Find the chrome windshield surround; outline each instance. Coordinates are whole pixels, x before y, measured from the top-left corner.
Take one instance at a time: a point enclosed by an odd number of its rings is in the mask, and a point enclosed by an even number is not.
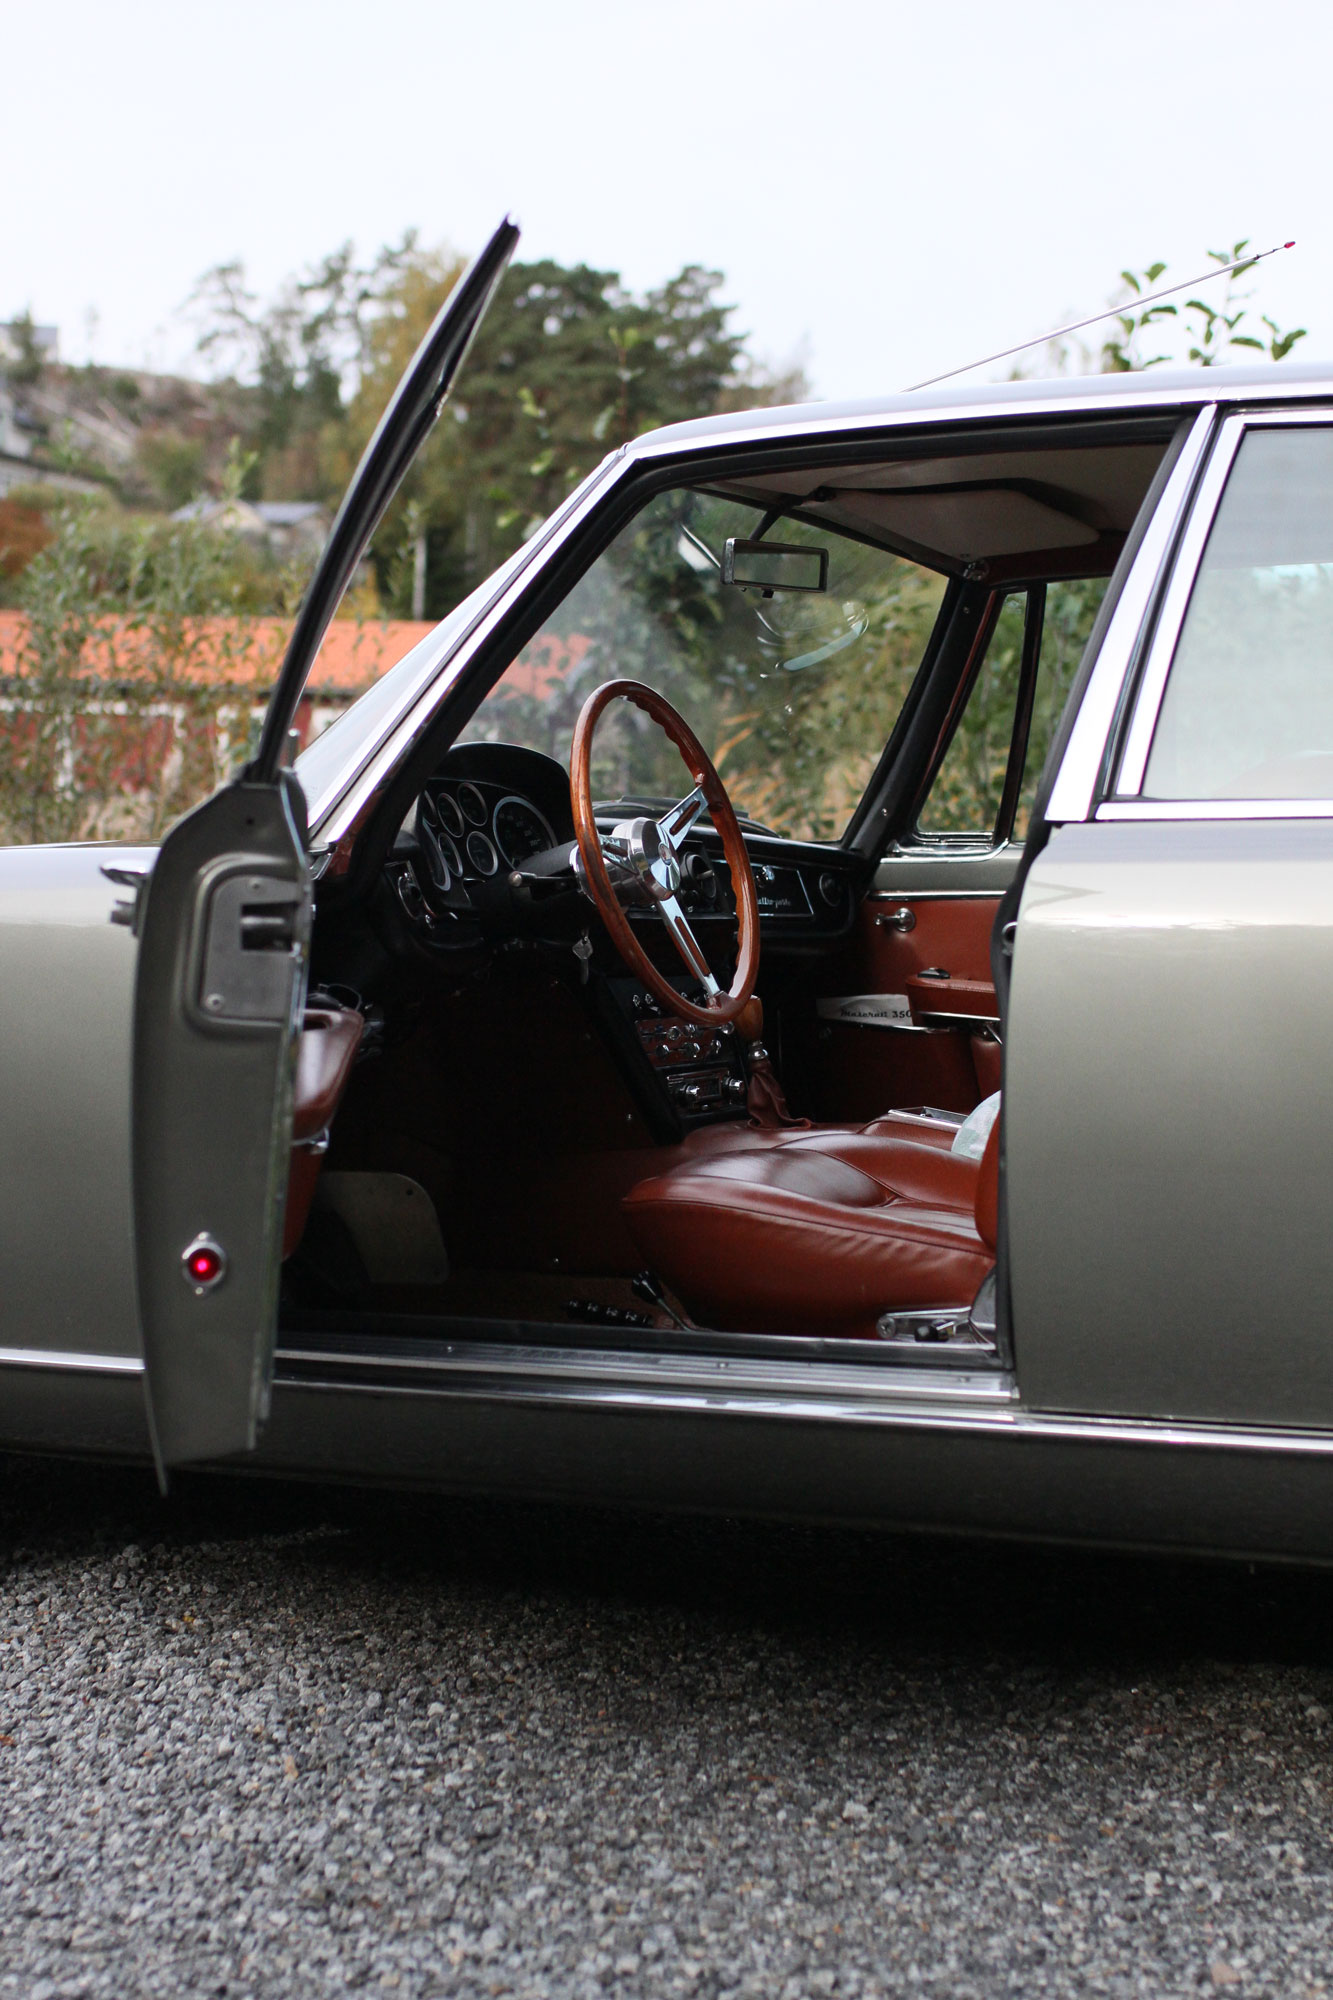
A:
[[[1132,816],[1182,818],[1325,817],[1328,813],[1308,810],[1313,802],[1295,800],[1227,801],[1220,812],[1216,801],[1202,800],[1155,802],[1139,800],[1169,673],[1206,545],[1242,439],[1250,430],[1297,426],[1333,427],[1333,410],[1239,412],[1227,417],[1220,427],[1179,545],[1152,638],[1115,784],[1114,804],[1132,801],[1153,809]],[[1244,810],[1229,810],[1236,803]]]
[[[1108,745],[1124,688],[1136,661],[1145,624],[1164,565],[1187,507],[1217,413],[1217,404],[1209,403],[1199,409],[1142,539],[1116,603],[1081,704],[1044,815],[1051,824],[1085,821],[1092,814]]]

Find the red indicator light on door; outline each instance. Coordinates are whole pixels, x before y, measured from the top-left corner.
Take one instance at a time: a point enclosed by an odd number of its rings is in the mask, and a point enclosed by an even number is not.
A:
[[[202,1294],[214,1288],[225,1275],[227,1267],[226,1253],[218,1242],[207,1234],[201,1234],[192,1241],[181,1254],[182,1276],[197,1294]]]

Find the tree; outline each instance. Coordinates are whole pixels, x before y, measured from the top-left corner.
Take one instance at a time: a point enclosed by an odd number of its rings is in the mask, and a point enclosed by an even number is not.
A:
[[[802,392],[798,373],[775,379],[746,355],[744,337],[730,330],[731,309],[719,300],[722,274],[693,265],[639,298],[624,287],[618,274],[545,260],[511,266],[474,344],[456,397],[380,531],[375,554],[382,599],[400,614],[409,611],[425,554],[425,611],[439,617],[515,546],[611,448],[659,424]],[[425,249],[410,233],[362,267],[346,244],[260,306],[237,262],[208,272],[193,295],[202,352],[256,384],[260,415],[246,442],[256,453],[250,496],[331,498],[342,489],[413,351],[462,271],[462,260],[447,248]]]

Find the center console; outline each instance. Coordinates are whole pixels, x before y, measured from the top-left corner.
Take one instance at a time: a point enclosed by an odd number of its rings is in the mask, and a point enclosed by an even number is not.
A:
[[[705,1026],[682,1020],[665,1007],[643,984],[629,979],[609,981],[617,1007],[651,1073],[653,1083],[686,1126],[747,1115],[747,1085],[739,1038],[733,1025]],[[701,986],[682,980],[679,987],[684,997],[701,1003],[704,997]]]

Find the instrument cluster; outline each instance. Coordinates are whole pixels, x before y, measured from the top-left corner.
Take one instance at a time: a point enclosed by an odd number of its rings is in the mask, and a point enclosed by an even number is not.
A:
[[[431,882],[441,895],[447,896],[456,884],[483,881],[521,866],[530,857],[557,845],[557,837],[547,818],[530,799],[496,785],[467,779],[430,782],[419,798],[416,817],[417,838]]]
[[[569,837],[566,777],[557,764],[511,746],[479,745],[456,750],[423,787],[386,868],[390,887],[417,934],[435,943],[464,942],[484,913],[494,922],[499,911],[509,909],[507,878],[534,856],[554,848]]]

